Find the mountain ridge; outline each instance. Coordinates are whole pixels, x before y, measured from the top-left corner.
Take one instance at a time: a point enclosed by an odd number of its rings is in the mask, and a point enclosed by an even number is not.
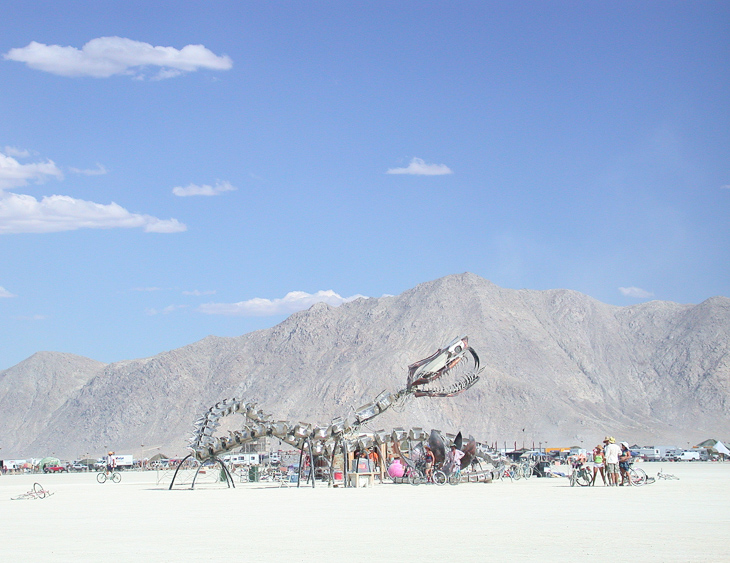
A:
[[[486,442],[521,441],[559,445],[591,444],[606,434],[622,435],[633,442],[697,442],[711,435],[730,435],[727,408],[730,404],[730,299],[718,295],[693,306],[655,300],[628,307],[609,305],[572,290],[504,289],[474,274],[464,272],[423,283],[396,296],[362,298],[334,307],[322,303],[294,314],[276,326],[234,337],[208,336],[196,342],[148,358],[104,364],[87,359],[71,362],[68,355],[46,356],[46,367],[67,390],[47,405],[21,408],[23,388],[39,384],[38,366],[29,370],[29,359],[0,373],[0,414],[3,425],[16,431],[0,438],[2,452],[17,452],[18,457],[55,452],[70,457],[111,449],[138,453],[155,443],[171,454],[181,455],[193,420],[212,403],[232,395],[256,401],[276,418],[324,423],[374,398],[381,390],[396,391],[404,386],[408,364],[425,357],[456,336],[466,334],[486,367],[477,386],[454,398],[412,400],[402,412],[389,411],[374,421],[374,428],[414,426],[464,432]],[[17,388],[5,384],[9,372]]]

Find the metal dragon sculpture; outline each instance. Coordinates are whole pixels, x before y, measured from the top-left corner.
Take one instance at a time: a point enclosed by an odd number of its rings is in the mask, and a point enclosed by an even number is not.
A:
[[[359,432],[362,426],[395,405],[402,404],[411,397],[452,397],[470,388],[478,382],[482,370],[478,355],[468,344],[468,337],[458,337],[428,357],[410,365],[405,388],[395,393],[383,391],[373,401],[362,406],[346,417],[336,417],[327,425],[313,425],[308,423],[273,420],[271,415],[259,410],[257,404],[234,398],[221,401],[211,407],[195,421],[193,434],[189,443],[190,454],[178,465],[178,470],[188,458],[193,458],[200,462],[199,468],[208,461],[219,462],[229,486],[234,486],[232,477],[219,456],[263,437],[275,437],[299,450],[301,455],[319,456],[329,458],[331,467],[336,452],[342,452],[346,471],[349,452],[374,448],[380,452],[385,444],[393,444],[396,450],[405,438],[422,444],[428,440],[439,462],[443,459],[447,441],[454,443],[466,454],[462,460],[462,468],[476,456],[489,457],[489,451],[472,439],[463,446],[460,435],[445,438],[436,430],[427,435],[421,428],[413,428],[407,431],[399,427],[389,432],[383,430],[365,433]],[[241,429],[218,437],[216,431],[220,425],[220,419],[238,413],[246,419]],[[177,474],[176,470],[169,487],[172,490]],[[408,463],[412,463],[407,456],[401,456]],[[450,376],[453,382],[446,381]]]

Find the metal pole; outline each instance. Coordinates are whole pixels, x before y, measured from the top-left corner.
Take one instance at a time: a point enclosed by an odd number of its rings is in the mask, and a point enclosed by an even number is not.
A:
[[[330,467],[329,486],[334,486],[334,460],[336,452],[337,447],[340,441],[340,436],[337,436],[335,443],[333,447],[330,462]]]
[[[345,483],[345,488],[349,487],[348,472],[349,474],[349,454],[347,450],[347,441],[342,439],[341,448],[342,446],[343,460],[344,473]]]
[[[301,479],[302,471],[302,465],[304,450],[303,451],[304,444],[301,445],[300,451],[299,466],[298,471],[297,488],[299,488]]]
[[[308,438],[309,451],[310,465],[310,475],[312,482],[312,488],[315,488],[315,457],[313,453],[313,447],[312,443],[311,438]]]
[[[192,457],[193,454],[189,454],[182,460],[176,469],[169,487],[168,490],[172,490],[176,477],[179,471],[183,464],[188,458]]]

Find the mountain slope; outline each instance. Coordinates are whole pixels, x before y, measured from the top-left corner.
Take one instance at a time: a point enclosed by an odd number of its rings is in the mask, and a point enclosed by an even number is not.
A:
[[[633,307],[609,306],[572,290],[508,290],[467,272],[424,283],[398,296],[358,300],[334,308],[321,303],[294,315],[273,328],[231,338],[211,337],[152,358],[113,363],[95,371],[80,388],[69,390],[64,404],[43,409],[51,415],[2,448],[14,448],[24,455],[63,452],[70,456],[109,449],[138,452],[157,444],[169,453],[185,453],[185,437],[198,414],[219,399],[234,396],[255,400],[276,418],[324,423],[372,399],[382,390],[396,391],[404,386],[407,366],[461,334],[467,334],[485,366],[481,382],[455,399],[413,399],[402,412],[390,411],[374,421],[373,427],[418,426],[453,432],[463,430],[484,441],[590,445],[607,433],[646,443],[697,441],[709,435],[730,435],[730,422],[726,414],[730,392],[730,298],[716,297],[696,306],[654,301]]]

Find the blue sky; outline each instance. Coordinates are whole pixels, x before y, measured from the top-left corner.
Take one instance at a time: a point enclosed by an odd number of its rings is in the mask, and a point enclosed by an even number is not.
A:
[[[654,299],[696,304],[714,295],[730,295],[728,212],[730,208],[730,48],[730,5],[726,2],[155,2],[6,2],[0,24],[0,370],[42,350],[69,352],[106,362],[149,356],[213,335],[232,336],[273,325],[320,299],[335,305],[353,297],[398,294],[422,282],[469,270],[506,288],[573,289],[610,304],[628,305]]]

